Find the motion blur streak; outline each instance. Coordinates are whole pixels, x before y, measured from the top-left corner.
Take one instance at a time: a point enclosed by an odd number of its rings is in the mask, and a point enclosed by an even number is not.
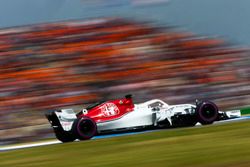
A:
[[[1,144],[47,137],[52,134],[42,111],[69,106],[75,106],[76,111],[90,103],[105,99],[112,99],[116,97],[121,97],[128,93],[134,93],[135,102],[141,102],[154,98],[160,98],[171,104],[178,103],[192,103],[196,98],[214,100],[221,109],[225,109],[247,105],[249,101],[250,86],[249,85],[250,69],[248,65],[250,60],[248,50],[241,48],[236,48],[219,39],[196,36],[187,32],[180,32],[168,27],[159,27],[146,23],[133,20],[118,18],[100,18],[93,20],[79,20],[10,28],[0,30],[0,120],[0,128]]]

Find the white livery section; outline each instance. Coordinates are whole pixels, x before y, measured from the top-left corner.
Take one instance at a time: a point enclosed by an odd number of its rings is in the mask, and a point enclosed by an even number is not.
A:
[[[119,130],[132,128],[155,125],[159,122],[163,121],[167,119],[170,125],[173,125],[172,120],[173,116],[184,115],[190,115],[195,114],[196,106],[191,104],[169,105],[161,100],[157,99],[154,99],[149,101],[135,105],[134,111],[124,115],[120,118],[110,121],[97,123],[97,131],[100,132],[108,130]],[[71,109],[62,109],[61,112],[55,112],[62,126],[65,131],[70,131],[72,127],[74,120],[77,118],[75,112]],[[226,112],[218,111],[222,114],[224,113],[228,118],[241,117],[240,110],[234,110]]]

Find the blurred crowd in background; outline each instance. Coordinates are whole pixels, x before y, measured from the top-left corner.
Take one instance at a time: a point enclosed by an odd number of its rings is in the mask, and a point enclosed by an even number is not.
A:
[[[62,108],[75,108],[76,112],[90,104],[102,100],[120,98],[127,94],[133,94],[135,104],[154,98],[159,98],[170,104],[189,103],[194,103],[196,99],[208,99],[217,103],[221,110],[233,109],[249,105],[250,95],[250,66],[249,50],[241,48],[236,48],[220,39],[203,37],[187,32],[181,32],[171,27],[163,27],[144,22],[119,18],[106,18],[84,21],[78,20],[0,29],[0,144],[10,143],[49,137],[53,134],[44,115],[44,111]]]

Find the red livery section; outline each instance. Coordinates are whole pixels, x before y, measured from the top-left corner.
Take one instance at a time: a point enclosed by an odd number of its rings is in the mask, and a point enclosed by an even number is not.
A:
[[[128,113],[133,111],[134,110],[134,106],[132,98],[129,94],[125,98],[107,101],[105,102],[95,106],[89,109],[87,113],[82,113],[84,114],[79,115],[79,117],[83,117],[86,116],[91,118],[96,122],[101,122],[110,121],[116,119],[117,119]]]

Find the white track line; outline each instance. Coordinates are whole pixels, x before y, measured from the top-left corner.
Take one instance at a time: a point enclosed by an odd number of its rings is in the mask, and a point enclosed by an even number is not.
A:
[[[57,144],[61,143],[63,143],[58,140],[54,140],[52,141],[39,142],[35,143],[30,143],[17,145],[7,146],[0,147],[0,151],[5,151],[19,149],[28,148],[42,146]]]
[[[19,149],[35,147],[42,146],[44,146],[58,144],[63,143],[57,140],[50,140],[52,141],[47,141],[41,142],[31,143],[16,145],[6,146],[0,147],[0,152],[3,151],[7,151]],[[120,136],[130,135],[142,133],[152,132],[152,130],[148,130],[148,131],[137,132],[123,133],[118,134],[104,135],[94,137],[93,139],[110,138]],[[244,117],[232,119],[226,120],[215,122],[216,124],[226,122],[234,122],[244,120],[250,119],[250,116],[244,116]]]

